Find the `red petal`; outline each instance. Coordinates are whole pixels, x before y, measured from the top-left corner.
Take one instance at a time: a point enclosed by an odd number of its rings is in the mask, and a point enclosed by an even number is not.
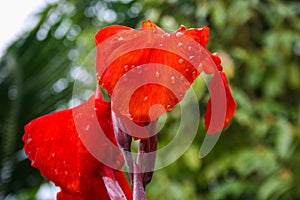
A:
[[[211,98],[209,100],[207,106],[207,110],[205,114],[205,124],[207,133],[212,134],[219,132],[226,127],[232,118],[235,112],[237,104],[234,100],[230,90],[227,82],[225,72],[220,72],[215,74],[209,84],[209,89]]]
[[[119,155],[113,154],[109,151],[109,145],[94,135],[100,135],[97,131],[96,124],[90,122],[99,120],[100,125],[106,134],[113,134],[110,121],[110,105],[102,101],[102,105],[97,105],[98,112],[102,114],[101,118],[96,115],[94,109],[96,103],[93,96],[87,102],[75,108],[66,110],[43,116],[32,121],[25,126],[25,133],[23,139],[25,144],[24,149],[30,160],[32,160],[32,165],[40,170],[42,175],[46,177],[57,185],[61,187],[62,191],[57,197],[61,199],[93,199],[110,199],[107,193],[105,186],[101,177],[101,171],[103,166],[86,148],[81,139],[87,138],[91,140],[88,145],[96,146],[98,154],[96,155],[98,159],[104,160],[113,155],[114,162],[118,162],[120,167],[123,161],[120,159]],[[114,136],[109,136],[112,140]],[[84,126],[85,131],[81,130]]]
[[[102,177],[108,191],[111,200],[112,199],[125,199],[125,196],[128,200],[132,199],[132,193],[127,181],[126,177],[125,177],[123,172],[115,170],[109,167],[105,166],[104,165],[101,172],[102,176]]]
[[[193,28],[185,30],[179,31],[181,32],[189,37],[193,39],[204,47],[206,47],[207,44],[209,40],[208,36],[210,31],[209,27],[206,26],[202,28]]]
[[[121,171],[116,171],[114,172],[116,179],[123,190],[124,193],[127,199],[128,200],[129,200],[133,199],[132,194],[131,188],[130,187],[128,183],[128,181],[124,175],[125,174]]]
[[[131,28],[124,26],[116,25],[112,25],[114,26],[110,26],[100,29],[96,35],[95,34],[95,39],[96,45],[97,45],[109,38],[118,33],[125,30],[130,30]]]
[[[108,92],[112,99],[113,104],[112,108],[116,114],[124,115],[129,117],[134,121],[138,123],[150,122],[166,111],[170,110],[181,100],[191,84],[202,71],[202,68],[211,73],[218,71],[213,55],[204,48],[208,41],[209,28],[205,27],[201,29],[191,29],[187,30],[183,27],[176,32],[171,34],[165,33],[149,20],[143,23],[141,30],[134,30],[122,31],[103,42],[98,44],[97,49],[97,75],[99,82]]]

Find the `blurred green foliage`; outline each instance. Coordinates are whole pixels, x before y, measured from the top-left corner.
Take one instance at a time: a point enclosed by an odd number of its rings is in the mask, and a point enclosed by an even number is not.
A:
[[[300,130],[300,6],[299,1],[261,0],[231,0],[198,0],[164,0],[160,1],[148,0],[143,1],[119,0],[110,1],[60,0],[46,6],[41,12],[36,15],[37,23],[33,29],[23,35],[9,47],[0,62],[0,151],[1,181],[0,198],[11,197],[18,199],[33,199],[41,184],[45,181],[36,169],[31,167],[22,150],[23,126],[34,118],[47,113],[65,108],[71,105],[72,88],[75,80],[74,73],[79,70],[85,70],[80,67],[85,58],[94,48],[93,35],[102,27],[116,23],[133,27],[139,27],[142,20],[149,19],[165,29],[173,31],[183,24],[187,27],[199,27],[207,25],[211,28],[210,41],[208,49],[219,52],[238,106],[236,114],[229,128],[225,130],[214,149],[205,158],[199,159],[199,150],[204,137],[204,128],[201,124],[196,139],[182,157],[170,166],[155,172],[153,180],[146,190],[149,199],[300,199],[300,148],[299,144]],[[160,136],[159,142],[161,146],[169,141],[179,119],[170,114]],[[200,109],[204,111],[208,93],[200,96]]]

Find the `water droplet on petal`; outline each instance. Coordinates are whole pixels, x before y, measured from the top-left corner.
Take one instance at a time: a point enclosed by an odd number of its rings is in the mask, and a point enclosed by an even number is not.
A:
[[[141,74],[142,73],[141,68],[143,67],[140,66],[138,66],[136,67],[138,71],[136,72],[139,74]]]
[[[64,172],[65,175],[68,175],[68,171],[66,169]]]
[[[55,155],[57,154],[53,153],[51,154],[51,158],[55,158]]]
[[[32,138],[28,138],[26,141],[26,144],[30,144],[32,142]]]
[[[183,80],[186,78],[184,76],[180,76],[180,80],[184,81]]]
[[[184,34],[181,32],[177,32],[176,35],[176,37],[178,37]]]
[[[189,70],[189,68],[186,68],[185,71],[188,72]]]
[[[122,76],[124,81],[127,81],[128,79],[126,74],[122,74],[124,75]]]
[[[196,71],[193,71],[192,74],[192,75],[194,79],[196,75]]]
[[[160,74],[157,70],[155,73],[155,77],[157,78],[161,75]]]
[[[145,96],[144,99],[144,101],[147,101],[148,100],[148,96]]]
[[[120,41],[124,40],[124,39],[122,36],[117,39]]]
[[[176,82],[175,76],[171,76],[171,83],[173,84],[177,83]]]
[[[189,56],[189,59],[191,60],[196,56]]]
[[[124,68],[125,72],[128,71],[128,67],[129,69],[128,65],[125,65]]]
[[[180,64],[183,63],[183,59],[180,58],[178,61]]]
[[[56,175],[58,174],[58,169],[54,169],[55,176]]]
[[[169,103],[167,106],[167,109],[171,108],[171,105]]]
[[[192,48],[190,45],[188,48],[189,52]]]
[[[85,129],[87,132],[89,130],[90,126],[91,125],[87,125]]]
[[[183,44],[184,43],[180,42],[179,41],[178,46],[182,46]]]
[[[158,45],[161,47],[164,45],[161,43]]]

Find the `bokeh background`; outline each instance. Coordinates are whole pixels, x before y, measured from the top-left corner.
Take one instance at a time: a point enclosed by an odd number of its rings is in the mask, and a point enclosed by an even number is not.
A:
[[[208,47],[210,51],[219,52],[235,98],[238,104],[236,114],[230,126],[224,130],[215,148],[205,158],[199,159],[199,150],[205,135],[203,123],[199,125],[197,137],[184,155],[170,166],[155,172],[153,179],[147,189],[148,199],[262,199],[300,199],[300,80],[300,1],[260,0],[197,0],[137,0],[97,0],[59,0],[47,5],[36,14],[37,23],[31,30],[23,33],[7,50],[0,60],[0,166],[1,173],[0,199],[17,200],[38,199],[42,197],[36,194],[46,187],[48,193],[55,192],[52,186],[40,175],[39,171],[31,167],[22,150],[23,144],[21,140],[24,125],[33,119],[44,114],[67,108],[81,101],[79,97],[72,100],[72,91],[77,71],[82,75],[80,80],[85,83],[91,75],[81,66],[86,57],[94,48],[94,34],[102,27],[117,23],[135,28],[140,27],[143,20],[150,19],[165,30],[174,31],[182,24],[188,27],[199,27],[207,25],[211,28],[210,41]],[[158,145],[162,146],[170,141],[170,135],[176,131],[179,115],[170,113],[160,136]],[[199,106],[203,113],[209,95],[206,88],[200,85],[193,86],[199,90]]]

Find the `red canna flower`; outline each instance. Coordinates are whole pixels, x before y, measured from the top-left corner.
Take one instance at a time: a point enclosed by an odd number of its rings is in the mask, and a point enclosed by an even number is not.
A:
[[[96,70],[99,83],[107,92],[111,100],[113,125],[118,145],[121,147],[133,186],[133,196],[138,199],[145,199],[144,187],[151,181],[152,174],[150,169],[154,167],[155,154],[147,154],[156,151],[157,137],[155,127],[158,117],[165,112],[171,110],[177,103],[181,101],[195,79],[203,72],[212,76],[208,87],[211,95],[205,116],[205,126],[209,134],[217,133],[227,126],[234,114],[236,108],[236,104],[231,94],[225,74],[222,70],[220,58],[205,49],[208,42],[209,27],[187,29],[183,26],[173,33],[166,33],[149,20],[143,22],[140,31],[128,27],[116,25],[103,28],[99,30],[95,37],[97,47],[96,52]],[[141,139],[138,151],[137,162],[133,163],[130,152],[131,139]]]
[[[141,30],[136,30],[126,27],[117,25],[108,27],[102,29],[96,34],[95,39],[97,46],[96,67],[98,80],[100,85],[107,90],[112,102],[112,110],[119,117],[127,117],[131,120],[140,125],[146,124],[157,119],[163,113],[170,110],[179,102],[180,102],[192,83],[199,75],[202,72],[213,75],[212,79],[208,86],[211,95],[205,116],[205,123],[208,133],[215,133],[220,131],[225,128],[233,116],[236,108],[236,104],[229,89],[227,81],[221,65],[219,57],[210,53],[206,48],[208,41],[209,27],[187,29],[183,26],[173,33],[166,33],[150,21],[143,21]]]
[[[118,170],[122,166],[123,162],[122,156],[119,152],[112,154],[108,143],[104,141],[103,137],[107,137],[115,144],[116,144],[112,127],[111,120],[110,104],[104,101],[99,97],[92,96],[88,101],[77,107],[70,109],[43,116],[32,121],[26,125],[23,140],[25,144],[24,149],[30,160],[32,160],[32,166],[38,168],[42,175],[46,177],[60,187],[62,191],[57,196],[58,199],[76,199],[80,200],[105,199],[126,199],[132,199],[131,191],[123,172],[111,168],[99,162],[99,160],[112,159]],[[95,146],[98,159],[88,151],[82,141],[88,138],[89,146]],[[99,137],[100,133],[96,130],[100,124],[106,136]],[[99,124],[92,123],[95,119]]]
[[[220,131],[227,126],[234,114],[236,105],[229,88],[225,73],[222,70],[219,57],[209,52],[206,48],[208,41],[209,27],[187,29],[183,26],[173,33],[166,33],[150,21],[144,21],[140,30],[135,30],[128,27],[116,25],[101,29],[95,36],[97,48],[96,63],[97,77],[101,86],[107,91],[112,103],[103,101],[98,89],[95,96],[91,97],[88,101],[75,108],[61,111],[38,118],[26,125],[23,140],[25,144],[24,148],[33,166],[39,169],[43,175],[60,187],[62,191],[57,195],[57,199],[133,199],[145,199],[144,189],[151,180],[155,162],[155,153],[147,157],[146,153],[156,152],[157,145],[156,126],[157,118],[163,113],[172,109],[177,103],[181,101],[192,83],[202,72],[213,75],[208,86],[211,97],[208,103],[205,118],[205,125],[208,133],[212,134]],[[141,139],[138,150],[137,162],[134,163],[130,152],[132,136],[136,139]],[[124,174],[120,170],[125,160],[133,187],[133,195]]]

